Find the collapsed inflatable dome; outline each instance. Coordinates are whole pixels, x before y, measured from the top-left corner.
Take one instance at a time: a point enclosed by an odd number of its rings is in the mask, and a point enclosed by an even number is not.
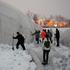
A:
[[[31,16],[25,15],[23,13],[16,9],[2,2],[0,2],[0,43],[4,43],[9,44],[11,45],[12,41],[13,32],[15,37],[16,36],[16,32],[18,31],[22,33],[24,36],[26,40],[26,42],[29,42],[27,43],[31,42],[31,41],[33,38],[31,34],[32,33],[37,29],[39,29],[39,26],[33,22],[31,18],[29,17]]]

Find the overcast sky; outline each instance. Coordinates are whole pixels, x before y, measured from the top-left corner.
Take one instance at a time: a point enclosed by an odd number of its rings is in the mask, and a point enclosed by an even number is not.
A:
[[[33,12],[38,14],[47,16],[54,15],[61,15],[65,17],[70,18],[70,0],[1,0],[9,4],[23,12],[23,13],[27,11],[27,10],[31,10]]]

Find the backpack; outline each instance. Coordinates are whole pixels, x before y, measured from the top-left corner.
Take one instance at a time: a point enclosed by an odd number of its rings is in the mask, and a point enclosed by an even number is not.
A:
[[[44,46],[47,48],[51,47],[50,46],[50,40],[49,42],[48,40],[44,42]]]

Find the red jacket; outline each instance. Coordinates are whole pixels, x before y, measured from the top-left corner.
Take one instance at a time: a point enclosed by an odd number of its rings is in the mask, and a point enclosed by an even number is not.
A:
[[[43,32],[42,30],[41,35],[42,40],[44,40],[46,36],[46,32],[44,30]]]

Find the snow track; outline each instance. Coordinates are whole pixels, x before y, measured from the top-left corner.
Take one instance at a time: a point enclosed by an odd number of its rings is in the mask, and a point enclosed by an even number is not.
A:
[[[70,70],[70,66],[69,66],[70,65],[70,49],[67,47],[66,46],[60,45],[60,47],[56,47],[57,46],[51,45],[52,47],[51,47],[51,50],[49,55],[49,64],[44,66],[41,63],[42,63],[42,56],[44,55],[42,53],[43,53],[42,48],[40,45],[37,45],[37,44],[30,44],[30,50],[31,50],[31,53],[34,59],[34,58],[37,65],[37,68],[39,68],[39,69],[36,70]],[[40,69],[40,68],[42,68]]]
[[[51,50],[49,56],[49,64],[44,66],[43,64],[42,66],[42,62],[43,58],[42,60],[43,56],[43,53],[41,45],[36,44],[32,43],[30,44],[25,44],[27,51],[23,51],[20,47],[18,50],[16,48],[15,51],[12,51],[11,46],[5,45],[0,45],[0,70],[20,70],[18,69],[23,70],[23,69],[26,70],[70,70],[70,49],[68,47],[61,45],[59,46],[61,47],[57,47],[52,44],[51,47],[52,45]]]

